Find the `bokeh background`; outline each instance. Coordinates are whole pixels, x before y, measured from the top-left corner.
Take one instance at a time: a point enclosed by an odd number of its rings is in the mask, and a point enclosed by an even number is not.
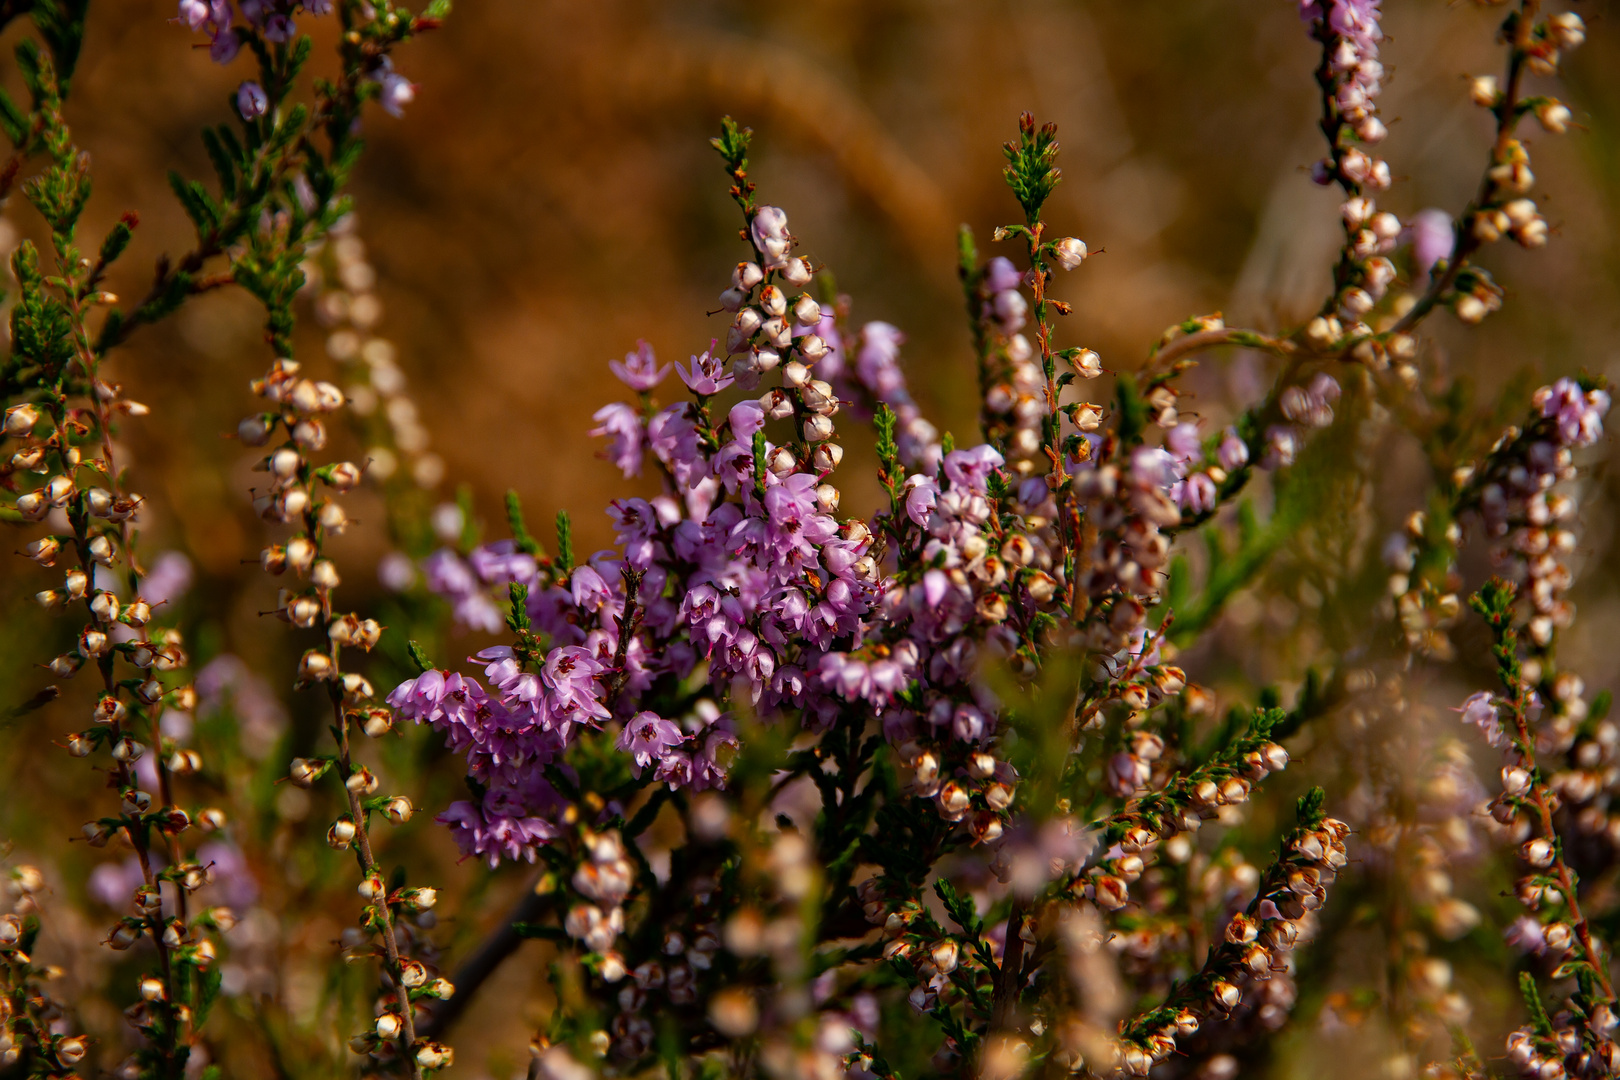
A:
[[[374,114],[354,190],[359,216],[345,252],[356,286],[381,302],[369,313],[415,406],[411,438],[439,458],[414,506],[465,497],[498,536],[502,492],[515,487],[536,525],[569,508],[584,552],[608,543],[605,500],[631,490],[586,436],[592,410],[622,395],[605,364],[645,337],[664,360],[685,359],[725,332],[715,299],[743,248],[710,137],[725,113],[754,128],[759,198],[785,207],[805,253],[834,271],[857,320],[886,319],[906,332],[905,365],[927,416],[963,437],[976,429],[973,360],[953,263],[957,225],[971,224],[988,254],[990,228],[1017,215],[1000,175],[1001,149],[1023,109],[1059,123],[1064,178],[1046,216],[1099,253],[1059,286],[1073,307],[1064,342],[1095,347],[1111,369],[1136,366],[1167,325],[1218,310],[1232,323],[1285,329],[1320,304],[1340,235],[1334,193],[1311,185],[1306,170],[1321,153],[1312,70],[1318,59],[1289,0],[1170,0],[1153,4],[1041,0],[815,0],[799,3],[469,0],[397,59],[419,90],[402,120]],[[269,809],[255,834],[233,836],[240,869],[220,881],[256,912],[240,929],[228,1076],[319,1075],[345,1068],[339,1040],[365,973],[332,974],[334,949],[352,906],[352,863],[319,844],[330,806],[272,781],[321,735],[311,703],[290,692],[295,643],[261,615],[275,590],[252,563],[269,533],[251,510],[249,455],[223,437],[253,405],[246,385],[270,360],[251,298],[227,290],[201,298],[118,354],[113,371],[153,413],[127,431],[136,482],[155,507],[142,521],[145,550],[181,553],[193,571],[182,604],[198,668],[217,660],[198,736],[235,763],[218,794]],[[1495,395],[1525,370],[1620,372],[1620,32],[1610,3],[1583,3],[1591,40],[1568,60],[1561,89],[1582,127],[1563,139],[1530,132],[1539,197],[1555,236],[1539,253],[1499,244],[1483,258],[1509,293],[1505,311],[1477,330],[1434,319],[1433,370],[1461,374]],[[143,222],[112,288],[139,295],[158,253],[184,251],[190,235],[164,175],[210,176],[197,129],[229,118],[229,99],[249,66],[213,66],[161,1],[96,5],[68,119],[95,163],[90,235],[132,209]],[[123,857],[61,842],[111,797],[54,743],[80,723],[74,696],[0,729],[0,835],[52,879],[46,943],[65,968],[64,984],[114,1061],[135,967],[94,944],[116,913],[97,898],[96,868]],[[1499,70],[1495,30],[1503,9],[1437,0],[1388,0],[1385,21],[1387,155],[1400,182],[1380,202],[1404,217],[1427,206],[1458,210],[1476,188],[1489,135],[1488,116],[1468,103],[1466,77]],[[446,889],[438,935],[451,967],[526,884],[521,868],[492,874],[463,862],[426,814],[387,839],[388,858]],[[525,1065],[527,1036],[544,1011],[543,967],[524,951],[476,1005],[477,1036],[456,1032],[457,1076],[507,1076]],[[1594,689],[1614,685],[1620,599],[1606,512],[1594,501],[1585,537],[1581,616],[1565,652]],[[39,573],[20,558],[0,569],[0,673],[7,705],[41,686],[42,642],[63,631],[29,605]],[[1239,687],[1300,674],[1263,645],[1299,616],[1250,599],[1233,613],[1234,645],[1201,655],[1200,681]],[[395,612],[374,571],[387,552],[424,539],[388,532],[389,513],[376,493],[359,497],[339,563],[358,608]],[[459,786],[454,765],[414,734],[385,749],[383,763],[427,810],[441,809]],[[1216,421],[1264,384],[1261,361],[1229,353],[1195,372],[1188,408]],[[1378,451],[1386,525],[1416,506],[1424,479],[1413,447],[1394,443]],[[870,448],[852,439],[845,508],[871,501]],[[311,369],[342,374],[313,316],[300,339]],[[330,65],[331,21],[306,20],[317,33],[316,73]],[[16,198],[4,216],[22,236],[37,228]]]

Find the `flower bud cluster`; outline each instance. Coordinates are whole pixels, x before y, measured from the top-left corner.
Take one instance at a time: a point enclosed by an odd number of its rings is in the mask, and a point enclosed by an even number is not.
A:
[[[347,366],[353,381],[345,390],[351,411],[360,418],[368,439],[365,466],[366,477],[382,483],[401,472],[420,488],[434,489],[444,477],[444,460],[430,448],[430,438],[397,360],[397,349],[393,341],[375,332],[383,313],[382,302],[374,290],[377,274],[367,258],[365,245],[359,234],[354,213],[335,223],[324,243],[310,251],[302,267],[314,297],[316,320],[329,330],[325,349],[332,358]]]
[[[1285,969],[1293,949],[1312,934],[1313,913],[1320,908],[1339,868],[1348,861],[1344,843],[1350,829],[1342,821],[1317,815],[1291,834],[1278,861],[1264,875],[1257,895],[1243,912],[1232,916],[1199,972],[1178,985],[1165,1004],[1122,1027],[1116,1068],[1124,1076],[1146,1076],[1157,1063],[1176,1053],[1177,1041],[1195,1034],[1203,1021],[1230,1016],[1248,994]]]
[[[454,992],[447,980],[433,979],[424,961],[432,946],[410,952],[415,934],[404,917],[430,910],[436,897],[432,888],[385,888],[373,850],[368,822],[373,811],[395,825],[405,822],[415,811],[408,797],[378,794],[379,777],[352,759],[349,735],[352,725],[379,736],[393,727],[390,712],[375,703],[375,690],[362,673],[343,669],[344,648],[369,652],[380,640],[381,628],[375,621],[334,609],[333,594],[341,580],[334,561],[325,554],[326,541],[347,529],[349,519],[338,497],[361,483],[363,470],[349,461],[317,465],[311,456],[326,447],[326,419],[345,404],[345,394],[332,383],[305,378],[298,363],[278,358],[264,377],[253,381],[252,389],[270,408],[241,422],[237,437],[248,446],[271,449],[255,466],[271,475],[271,487],[254,501],[264,519],[293,526],[292,536],[263,550],[260,565],[274,577],[290,573],[309,582],[305,587],[280,589],[275,615],[299,630],[322,630],[326,641],[302,653],[295,685],[324,687],[334,710],[338,749],[336,757],[293,760],[289,779],[308,788],[329,773],[342,782],[348,810],[329,825],[325,839],[332,848],[354,850],[362,877],[358,891],[365,903],[358,926],[345,933],[345,949],[360,955],[376,955],[378,937],[391,982],[379,995],[377,1024],[351,1039],[350,1048],[388,1067],[402,1067],[412,1076],[447,1065],[453,1056],[448,1046],[416,1038],[416,1011],[432,1000]]]

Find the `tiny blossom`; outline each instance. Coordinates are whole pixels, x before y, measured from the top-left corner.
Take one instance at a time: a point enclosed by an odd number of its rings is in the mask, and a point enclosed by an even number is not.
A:
[[[247,81],[241,84],[236,95],[237,108],[243,118],[249,120],[257,119],[265,114],[268,106],[268,97],[257,82]]]
[[[651,390],[659,384],[671,369],[669,365],[659,366],[650,343],[641,340],[634,351],[627,353],[623,362],[614,360],[609,362],[609,367],[618,378],[633,390],[644,392]]]
[[[689,368],[676,363],[675,367],[678,375],[693,393],[706,396],[716,394],[732,384],[734,376],[724,373],[724,362],[717,354],[712,344],[710,350],[692,357]]]

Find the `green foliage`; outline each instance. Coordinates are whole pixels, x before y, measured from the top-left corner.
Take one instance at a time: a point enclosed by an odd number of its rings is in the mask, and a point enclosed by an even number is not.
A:
[[[558,553],[555,562],[562,573],[566,574],[574,568],[574,559],[570,516],[566,510],[560,510],[556,517],[556,529],[558,545]]]
[[[515,545],[519,551],[541,558],[545,556],[542,546],[527,530],[518,494],[515,489],[509,489],[505,496],[505,506],[508,525]]]
[[[1056,124],[1048,123],[1037,129],[1033,115],[1025,112],[1020,118],[1019,138],[1004,145],[1004,153],[1009,163],[1004,170],[1005,179],[1025,212],[1027,223],[1032,227],[1039,219],[1042,206],[1062,177],[1055,163],[1059,148],[1056,138]]]
[[[435,665],[430,660],[421,646],[416,640],[412,639],[408,643],[408,653],[411,660],[420,674],[434,669]]]

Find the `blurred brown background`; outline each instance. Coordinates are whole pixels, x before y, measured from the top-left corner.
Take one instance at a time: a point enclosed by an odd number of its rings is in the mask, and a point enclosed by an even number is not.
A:
[[[1108,3],[1073,0],[829,0],[792,5],[464,0],[443,28],[401,49],[397,67],[419,85],[403,120],[374,113],[353,194],[384,312],[376,331],[392,340],[433,445],[447,465],[441,494],[468,483],[480,514],[498,523],[501,492],[515,486],[537,524],[570,507],[587,553],[611,540],[600,508],[627,487],[586,437],[592,410],[622,395],[605,364],[645,336],[664,360],[684,359],[724,332],[723,316],[706,316],[742,249],[710,137],[726,112],[754,128],[759,198],[785,207],[805,253],[834,270],[859,319],[888,319],[909,335],[904,359],[926,413],[961,437],[975,430],[972,359],[953,268],[957,224],[972,224],[987,255],[990,228],[1017,215],[1000,175],[1001,149],[1022,109],[1059,124],[1065,178],[1046,217],[1102,252],[1060,284],[1074,308],[1063,341],[1097,348],[1110,368],[1136,365],[1168,324],[1219,309],[1234,323],[1283,328],[1320,303],[1339,236],[1335,194],[1310,184],[1305,170],[1321,153],[1312,70],[1318,59],[1290,0]],[[177,548],[194,560],[198,658],[235,651],[285,689],[295,652],[258,619],[275,588],[242,560],[254,558],[266,535],[248,503],[248,455],[222,437],[253,404],[246,383],[269,363],[253,301],[229,292],[204,297],[118,355],[112,370],[154,414],[130,430],[137,487],[152,498],[146,549]],[[1523,367],[1619,373],[1620,33],[1610,3],[1583,3],[1591,40],[1569,59],[1562,89],[1584,129],[1561,139],[1529,131],[1541,202],[1556,235],[1540,253],[1501,244],[1484,257],[1509,294],[1506,310],[1478,330],[1435,319],[1443,364],[1494,389]],[[186,250],[189,229],[163,178],[168,168],[213,182],[196,130],[229,119],[228,99],[251,65],[213,66],[162,1],[97,4],[68,118],[95,164],[90,236],[133,208],[144,222],[111,287],[138,296],[158,252]],[[1400,182],[1380,203],[1404,216],[1428,206],[1459,210],[1478,184],[1489,118],[1467,102],[1465,76],[1499,71],[1494,31],[1504,9],[1432,0],[1386,2],[1386,153]],[[77,902],[96,853],[55,854],[37,840],[75,827],[102,792],[50,743],[78,721],[52,709],[0,733],[0,834],[24,841],[18,855],[51,859],[65,899]],[[1606,518],[1595,517],[1586,534],[1589,572],[1570,655],[1594,689],[1616,681],[1608,646],[1620,628]],[[360,502],[342,566],[362,608],[374,587],[370,566],[386,549],[380,504]],[[8,701],[40,685],[38,632],[57,633],[29,612],[9,622],[3,665]],[[406,859],[457,894],[481,880],[422,815],[406,835],[420,841]],[[1254,390],[1253,364],[1226,356],[1197,373],[1195,409],[1215,419]],[[258,873],[347,897],[352,866],[337,858],[291,871],[273,861]],[[488,1036],[495,1071],[522,1060],[526,1016],[508,1003]],[[14,612],[41,583],[34,569],[15,559],[0,574],[0,599]],[[857,436],[842,476],[858,509],[869,455]],[[317,34],[316,73],[328,72],[332,20],[301,20]],[[458,1075],[479,1075],[484,1048],[463,1039]],[[302,359],[324,373],[321,331],[307,329]],[[456,932],[469,938],[503,906],[490,900]],[[343,919],[302,933],[314,956]],[[447,773],[423,801],[438,810],[456,786]],[[5,215],[28,234],[32,213],[16,199]],[[87,901],[89,928],[113,917]],[[1390,447],[1392,471],[1412,458]]]

